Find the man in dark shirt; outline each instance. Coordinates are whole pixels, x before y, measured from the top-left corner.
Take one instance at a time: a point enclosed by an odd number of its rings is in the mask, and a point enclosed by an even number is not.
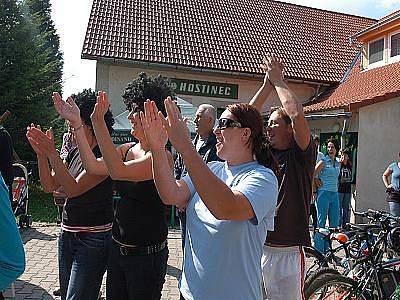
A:
[[[216,110],[212,105],[206,104],[201,104],[196,112],[194,121],[196,134],[193,143],[197,151],[206,163],[214,161],[220,160],[216,153],[216,138],[213,132],[213,128],[216,120]],[[178,180],[185,176],[187,173],[183,160],[179,153],[174,165],[174,174],[176,179]],[[186,226],[186,219],[185,208],[179,208],[178,212],[181,226],[182,244],[182,249],[184,251]]]
[[[281,61],[273,55],[268,55],[262,66],[266,73],[263,85],[249,103],[255,106],[260,112],[269,94],[274,88],[283,107],[271,109],[267,130],[267,134],[272,150],[280,165],[280,171],[277,175],[279,184],[279,192],[274,225],[274,231],[268,232],[262,260],[263,279],[266,295],[263,296],[269,300],[282,299],[300,300],[304,298],[303,288],[305,263],[302,246],[307,246],[311,244],[308,227],[310,201],[312,193],[312,182],[315,163],[316,149],[311,137],[309,128],[300,102],[284,81]]]
[[[12,165],[13,161],[13,151],[12,140],[9,134],[5,128],[0,125],[0,171],[5,182],[8,188],[9,192],[10,202],[12,199],[12,185],[14,177]]]

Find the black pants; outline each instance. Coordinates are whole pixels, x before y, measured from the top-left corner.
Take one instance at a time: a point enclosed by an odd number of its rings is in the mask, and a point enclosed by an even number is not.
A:
[[[168,247],[164,248],[162,251],[148,255],[121,255],[119,245],[113,241],[111,247],[107,272],[107,300],[119,300],[123,299],[136,300],[160,300],[166,273],[168,256]]]
[[[312,219],[313,227],[314,230],[316,230],[317,226],[317,212],[316,208],[315,203],[312,203],[310,206],[310,211]]]

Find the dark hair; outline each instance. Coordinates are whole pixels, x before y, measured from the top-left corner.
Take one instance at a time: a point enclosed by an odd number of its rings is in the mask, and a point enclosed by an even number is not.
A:
[[[137,110],[144,111],[144,104],[147,99],[154,101],[158,109],[165,115],[166,115],[164,104],[164,100],[169,96],[174,97],[175,95],[174,91],[171,86],[170,80],[160,75],[156,76],[149,76],[145,73],[141,72],[138,77],[129,83],[122,95],[123,101],[126,106],[127,110],[132,111],[132,110],[137,111]]]
[[[293,124],[291,119],[284,108],[282,107],[272,107],[270,110],[270,116],[273,112],[277,112],[277,113],[284,121],[287,125]]]
[[[238,122],[245,128],[251,128],[251,134],[247,143],[251,146],[252,152],[255,156],[258,162],[262,165],[271,169],[276,175],[278,171],[278,164],[270,149],[264,130],[263,122],[261,114],[252,106],[248,104],[242,103],[232,104],[227,106],[226,109],[233,114]]]
[[[92,122],[90,116],[94,109],[96,103],[97,93],[89,89],[84,89],[83,91],[77,94],[73,94],[72,97],[80,110],[80,115],[84,123],[88,126],[93,130]],[[110,110],[108,110],[105,115],[104,118],[109,133],[113,132],[114,119],[112,114]]]

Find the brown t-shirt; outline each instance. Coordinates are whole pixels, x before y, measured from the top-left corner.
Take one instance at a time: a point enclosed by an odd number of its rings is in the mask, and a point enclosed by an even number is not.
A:
[[[312,195],[312,186],[313,174],[315,166],[316,148],[310,136],[310,143],[305,151],[301,150],[297,144],[286,150],[272,150],[279,163],[280,169],[280,174],[278,174],[279,192],[274,222],[274,231],[268,231],[266,244],[289,246],[307,246],[311,245],[308,226],[309,219],[310,203]]]

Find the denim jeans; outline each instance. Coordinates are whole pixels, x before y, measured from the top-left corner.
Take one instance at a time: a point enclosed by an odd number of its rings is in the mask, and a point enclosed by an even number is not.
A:
[[[339,226],[342,226],[342,228],[345,224],[350,222],[350,209],[351,193],[339,193],[340,212],[339,219]]]
[[[166,247],[161,251],[153,254],[145,255],[122,255],[118,244],[114,241],[112,241],[107,271],[107,300],[160,300],[166,273],[168,256],[168,248]]]
[[[323,191],[319,190],[318,193],[318,197],[316,203],[318,219],[317,226],[320,228],[324,228],[326,224],[327,217],[329,217],[329,227],[339,227],[339,200],[337,192]],[[328,242],[327,240],[323,240],[323,236],[319,233],[314,234],[314,247],[322,253],[327,253],[329,249]]]
[[[75,233],[73,232],[61,231],[59,239],[59,275],[61,298],[63,300],[78,300],[82,299],[93,300],[97,300],[103,276],[105,272],[111,238],[111,231],[98,233],[79,232]]]
[[[400,215],[400,203],[396,202],[388,202],[389,206],[389,213],[394,216],[399,217]]]

